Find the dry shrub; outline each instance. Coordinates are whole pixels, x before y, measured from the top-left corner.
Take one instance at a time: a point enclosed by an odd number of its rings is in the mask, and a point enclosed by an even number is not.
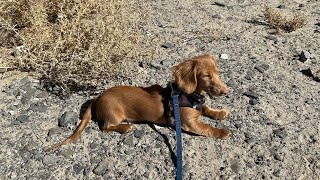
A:
[[[266,6],[264,14],[265,18],[267,22],[270,27],[275,29],[279,31],[291,32],[296,30],[299,28],[301,28],[307,24],[306,18],[302,15],[301,14],[297,15],[294,15],[293,18],[290,19],[282,14],[281,14],[276,10],[273,8]]]
[[[104,79],[112,78],[114,76],[125,73],[126,68],[122,67],[128,64],[128,60],[138,56],[139,49],[140,37],[138,26],[142,21],[146,21],[148,12],[135,11],[134,7],[130,1],[120,0],[70,0],[66,1],[60,0],[9,0],[0,4],[0,48],[6,47],[14,49],[15,55],[14,61],[6,62],[11,66],[23,71],[33,72],[39,76],[51,82],[65,87],[96,86]]]

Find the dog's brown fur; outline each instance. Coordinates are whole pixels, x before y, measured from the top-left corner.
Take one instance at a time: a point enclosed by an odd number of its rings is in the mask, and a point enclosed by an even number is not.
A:
[[[79,137],[91,118],[91,111],[95,111],[97,120],[102,126],[101,128],[103,132],[116,131],[122,133],[127,133],[133,130],[133,125],[130,123],[145,121],[156,124],[163,125],[167,124],[162,100],[165,89],[158,85],[154,85],[146,88],[126,86],[121,86],[113,87],[107,90],[94,100],[88,107],[80,124],[74,133],[67,139],[63,142],[55,145],[46,151],[50,151],[57,147],[70,143]],[[214,57],[209,55],[204,55],[189,59],[184,62],[173,67],[172,70],[175,81],[181,90],[188,94],[196,93],[207,93],[211,96],[218,96],[227,94],[228,90],[222,81],[218,78],[218,69]],[[186,107],[180,107],[181,121],[181,126],[184,131],[208,137],[226,138],[232,134],[228,130],[211,127],[209,124],[205,124],[200,121],[200,116],[203,115],[211,118],[220,120],[224,119],[229,115],[229,111],[224,109],[216,110],[204,105],[202,106],[202,112],[192,108]],[[125,121],[128,123],[123,123]]]

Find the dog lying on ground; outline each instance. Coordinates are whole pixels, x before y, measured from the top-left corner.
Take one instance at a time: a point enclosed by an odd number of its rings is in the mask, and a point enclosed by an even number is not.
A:
[[[170,110],[170,95],[168,95],[169,89],[176,89],[179,93],[181,98],[179,99],[180,105],[181,127],[183,131],[199,135],[224,139],[231,135],[231,132],[225,129],[221,129],[215,128],[207,124],[202,123],[200,117],[203,115],[213,119],[221,120],[228,117],[230,111],[223,109],[213,109],[203,104],[203,93],[207,93],[210,97],[215,96],[221,96],[228,93],[228,89],[224,83],[219,79],[218,74],[219,71],[213,56],[208,55],[204,55],[188,59],[172,68],[172,72],[175,80],[172,86],[164,88],[159,85],[153,85],[149,87],[116,86],[109,89],[104,92],[94,100],[91,103],[87,109],[80,124],[72,135],[67,139],[61,143],[55,145],[47,150],[48,152],[62,145],[69,144],[79,137],[94,113],[97,121],[101,126],[100,128],[103,132],[116,131],[122,133],[126,133],[131,132],[134,128],[132,123],[144,121],[160,125],[175,124],[169,122],[172,117]]]

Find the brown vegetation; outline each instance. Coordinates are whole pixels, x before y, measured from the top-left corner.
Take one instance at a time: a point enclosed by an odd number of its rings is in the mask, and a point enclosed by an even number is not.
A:
[[[307,24],[306,18],[302,15],[294,15],[291,19],[281,14],[273,8],[266,6],[264,14],[265,18],[267,22],[270,27],[275,29],[279,31],[291,32],[303,27],[304,26]]]
[[[9,66],[21,70],[31,72],[49,81],[66,87],[79,86],[97,86],[102,79],[110,78],[126,69],[120,66],[126,63],[128,59],[133,58],[138,56],[140,39],[138,25],[140,19],[146,22],[146,12],[143,13],[136,11],[130,2],[122,0],[72,0],[68,1],[56,0],[11,0],[0,3],[0,49],[10,49],[15,58],[8,58],[0,62],[3,66]]]

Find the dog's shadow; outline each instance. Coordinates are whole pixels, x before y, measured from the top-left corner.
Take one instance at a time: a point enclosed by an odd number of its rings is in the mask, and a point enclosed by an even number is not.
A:
[[[142,122],[137,124],[145,124],[149,125],[152,130],[153,130],[158,134],[164,139],[164,142],[169,150],[169,154],[172,161],[175,167],[176,167],[176,154],[175,154],[169,141],[169,139],[165,134],[161,132],[157,129],[155,128],[154,124],[146,123],[145,123]],[[87,109],[93,100],[94,99],[89,99],[81,105],[81,107],[79,115],[80,119],[83,119],[83,117]],[[92,117],[91,119],[98,124],[99,128],[101,129],[102,124],[99,123],[99,121],[97,121],[95,114],[95,110],[92,110]],[[165,125],[164,127],[166,127]]]

